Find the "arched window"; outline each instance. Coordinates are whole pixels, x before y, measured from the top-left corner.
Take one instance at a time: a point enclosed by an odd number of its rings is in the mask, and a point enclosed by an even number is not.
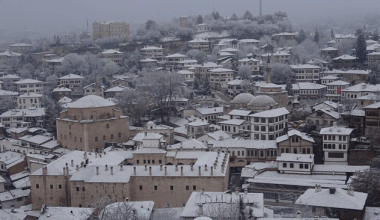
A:
[[[118,137],[121,138],[121,133],[118,133]]]
[[[111,133],[111,139],[115,138],[114,137],[113,133],[112,135]]]
[[[109,124],[106,124],[106,128],[108,129],[109,128]]]
[[[106,135],[103,135],[103,140],[106,140]]]
[[[98,140],[98,137],[95,137],[95,142],[99,141]]]

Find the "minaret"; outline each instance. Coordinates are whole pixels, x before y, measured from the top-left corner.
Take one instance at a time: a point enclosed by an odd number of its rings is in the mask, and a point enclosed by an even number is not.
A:
[[[271,66],[270,61],[270,57],[268,54],[267,63],[266,69],[267,79],[267,84],[271,83],[270,72],[271,74]]]

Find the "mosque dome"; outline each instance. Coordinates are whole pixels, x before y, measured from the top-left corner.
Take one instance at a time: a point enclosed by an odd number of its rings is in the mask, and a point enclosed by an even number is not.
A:
[[[265,107],[278,104],[272,99],[272,98],[266,95],[261,95],[254,97],[248,104],[248,106],[259,107]]]
[[[255,96],[249,93],[242,93],[238,95],[231,101],[231,103],[236,104],[248,104],[254,97],[255,99]]]

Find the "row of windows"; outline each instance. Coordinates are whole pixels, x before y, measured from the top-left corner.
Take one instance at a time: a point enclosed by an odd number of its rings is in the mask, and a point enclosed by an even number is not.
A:
[[[174,186],[172,184],[169,188],[170,190],[174,190]],[[185,186],[186,190],[190,190],[190,186],[188,185]],[[197,186],[195,185],[193,185],[192,189],[195,190],[197,190]],[[143,186],[141,185],[139,185],[139,190],[143,190]],[[156,185],[154,185],[154,190],[158,190],[158,186]]]
[[[283,120],[288,118],[287,114],[282,116],[272,118],[268,118],[268,123],[272,123],[280,121],[284,121]],[[267,122],[267,118],[264,118],[254,117],[254,122],[262,123],[266,123]]]
[[[285,124],[278,124],[280,125],[272,126],[268,126],[268,131],[271,132],[283,129],[286,125],[287,124],[283,125]],[[266,129],[267,131],[266,126],[261,126],[255,125],[254,127],[254,131],[264,131],[265,133]]]
[[[155,160],[143,160],[143,164],[147,164],[148,161],[148,164],[153,163],[151,164],[155,164]],[[136,163],[139,164],[140,162],[140,160],[136,160]],[[162,160],[159,160],[159,164],[162,164]]]
[[[62,185],[60,183],[58,186],[58,189],[62,189]],[[40,188],[39,184],[36,184],[36,189],[39,189]],[[50,189],[54,189],[54,187],[51,183],[50,185]],[[84,188],[83,186],[83,190],[84,192]],[[77,191],[79,191],[78,189]],[[78,188],[78,187],[77,186],[77,188]]]
[[[347,136],[339,135],[337,136],[333,135],[325,135],[323,136],[324,140],[334,140],[338,139],[340,141],[345,141],[347,140]]]
[[[309,164],[299,164],[299,169],[309,169]],[[294,164],[292,163],[290,163],[289,166],[289,168],[294,168]],[[287,168],[287,163],[283,163],[283,168]]]
[[[311,154],[311,149],[309,148],[302,148],[302,153],[305,154]],[[290,153],[290,149],[288,148],[281,148],[281,153]],[[298,152],[297,148],[294,148],[293,151],[294,154],[297,154]]]
[[[340,145],[336,144],[324,144],[324,149],[336,149],[336,146],[338,146],[338,149],[346,149],[346,144],[338,144]]]

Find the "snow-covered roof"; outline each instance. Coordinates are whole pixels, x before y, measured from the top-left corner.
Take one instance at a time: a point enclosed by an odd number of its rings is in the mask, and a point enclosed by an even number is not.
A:
[[[191,71],[185,70],[182,70],[178,71],[178,74],[187,75],[194,75],[195,73]]]
[[[99,96],[93,95],[87,95],[70,104],[68,107],[71,108],[91,108],[106,107],[113,106],[116,104],[112,102]]]
[[[323,135],[328,134],[328,135],[332,134],[341,135],[350,135],[354,129],[350,128],[342,127],[335,126],[337,127],[331,127],[323,128],[320,130],[320,134]]]
[[[110,88],[105,91],[106,92],[121,92],[126,89],[129,89],[127,87],[121,86],[116,86],[111,88]]]
[[[319,79],[324,80],[335,80],[340,78],[335,76],[329,75],[327,76],[322,77]]]
[[[231,103],[238,104],[248,104],[255,96],[249,93],[242,93],[238,95],[231,101]]]
[[[65,96],[63,97],[57,102],[65,104],[66,103],[71,103],[72,101],[72,99]]]
[[[380,91],[380,84],[373,85],[364,83],[360,83],[360,84],[355,85],[342,90],[342,92],[375,92]]]
[[[276,138],[276,142],[279,143],[289,139],[289,137],[296,135],[296,136],[301,137],[301,139],[314,143],[314,139],[311,137],[310,137],[305,133],[301,132],[297,130],[289,130],[287,134],[280,136]]]
[[[291,55],[289,52],[285,51],[278,51],[272,54],[274,56],[287,56]]]
[[[233,110],[227,114],[229,115],[233,115],[236,116],[234,115],[241,116],[247,116],[251,114],[251,111],[247,110],[243,110],[235,109]]]
[[[21,98],[38,98],[43,96],[41,94],[37,94],[32,92],[28,93],[25,93],[19,96]]]
[[[227,120],[219,122],[219,124],[234,125],[241,125],[245,123],[246,121],[247,120],[237,119],[229,119],[231,120]]]
[[[259,95],[255,97],[247,104],[250,106],[261,107],[265,107],[272,106],[277,104],[274,100],[274,99],[266,95]]]
[[[150,46],[146,46],[143,48],[140,49],[143,50],[163,50],[163,48],[162,47]]]
[[[195,39],[187,42],[191,43],[209,43],[210,41],[203,39]]]
[[[340,80],[332,82],[325,84],[328,86],[343,86],[351,84],[350,83],[343,81]]]
[[[37,135],[30,137],[25,136],[18,138],[21,140],[35,144],[42,144],[48,141],[52,140],[52,137],[49,137],[41,135]],[[27,138],[24,138],[25,137]]]
[[[301,64],[299,65],[290,65],[292,69],[320,69],[320,67],[318,66],[307,64]]]
[[[5,90],[0,90],[0,96],[15,96],[19,94],[20,93],[16,92]]]
[[[145,58],[147,59],[140,60],[140,62],[159,62],[157,60],[149,58]]]
[[[18,46],[27,47],[33,47],[33,45],[25,43],[17,43],[10,46],[13,47],[20,47]]]
[[[281,156],[277,157],[276,161],[283,162],[300,162],[313,163],[314,161],[314,154],[300,154],[286,153],[282,153]]]
[[[202,65],[195,66],[198,67],[213,68],[221,67],[223,66],[216,64],[218,63],[211,62],[207,62]]]
[[[225,72],[233,72],[233,70],[225,68],[218,68],[214,69],[211,69],[210,72],[222,73]]]
[[[44,83],[42,81],[31,79],[25,79],[15,82],[15,84],[23,84],[38,83]]]
[[[321,50],[324,51],[336,51],[339,50],[333,47],[328,47]]]
[[[304,82],[300,83],[302,82],[298,83],[292,85],[293,90],[309,90],[314,89],[312,90],[317,90],[325,88],[327,88],[327,86],[319,84],[306,82]]]
[[[158,133],[148,132],[144,133],[146,132],[142,133],[137,133],[133,139],[132,139],[133,141],[142,142],[142,140],[146,139],[146,140],[150,139],[148,140],[159,140],[163,138],[163,135],[162,135]]]
[[[259,62],[259,60],[252,58],[242,58],[244,59],[240,59],[239,62],[249,62],[250,61],[255,62]]]
[[[244,43],[260,43],[260,41],[255,39],[242,39],[240,40],[239,41],[239,42]]]
[[[252,117],[266,117],[264,118],[272,117],[276,117],[288,114],[290,113],[287,109],[283,107],[283,108],[274,109],[261,112],[250,115]]]
[[[30,189],[25,190],[19,189],[14,189],[12,190],[11,190],[0,193],[0,201],[3,203],[7,202],[5,201],[16,200],[18,198],[24,197],[28,197],[30,193]]]
[[[181,149],[181,148],[185,150],[185,149],[189,150],[190,149],[207,149],[207,146],[201,142],[195,139],[190,139],[177,144],[171,145],[167,147],[168,151],[170,149]],[[186,154],[192,153],[190,152],[186,152]]]
[[[45,113],[45,108],[37,108],[33,109],[17,109],[9,110],[0,115],[0,118],[5,117],[40,117],[44,115]]]
[[[223,113],[223,107],[215,107],[211,108],[197,108],[196,110],[202,114],[202,115],[215,114]]]
[[[326,114],[336,119],[339,119],[340,118],[340,114],[337,112],[333,110],[329,109],[322,108],[317,111],[321,111]]]
[[[136,214],[137,217],[138,215],[138,219],[145,220],[150,220],[153,211],[154,203],[153,201],[130,201],[126,202],[116,202],[108,205],[102,210],[101,211],[98,218],[101,219],[106,219],[117,218],[117,216],[121,216],[124,212],[121,210],[124,209],[127,211],[131,210],[135,210]]]
[[[231,137],[230,135],[223,131],[219,130],[211,133],[207,133],[208,136],[215,140],[219,140],[222,136],[223,140],[232,138]]]
[[[79,75],[75,74],[70,74],[66,75],[62,77],[59,78],[59,80],[68,79],[68,80],[71,79],[83,79],[83,77]]]
[[[52,149],[59,146],[60,144],[56,141],[58,140],[52,140],[50,141],[45,143],[41,145],[41,147],[49,149]]]
[[[368,194],[354,191],[351,196],[347,191],[340,188],[336,188],[334,193],[331,193],[330,189],[321,189],[318,192],[314,189],[309,189],[303,194],[299,197],[295,203],[296,204],[304,205],[321,207],[336,208],[354,210],[363,210]]]
[[[52,91],[55,92],[69,92],[73,91],[69,88],[63,87],[60,87],[56,88]]]
[[[358,58],[348,55],[344,55],[331,59],[334,60],[355,60]]]
[[[189,56],[187,56],[182,54],[176,53],[174,54],[172,54],[165,57],[168,58],[184,58]]]
[[[7,51],[3,52],[0,53],[0,56],[6,56],[10,57],[15,56],[13,57],[19,56],[23,55],[22,54],[14,52],[9,51],[8,49]]]
[[[185,64],[196,64],[197,62],[197,60],[191,59],[186,59],[188,60],[183,60],[178,62],[178,63]]]
[[[262,85],[261,84],[260,88],[278,88],[283,86],[272,83],[266,83]]]
[[[275,140],[244,140],[246,139],[238,140],[234,139],[220,140],[216,139],[218,140],[210,140],[208,144],[210,144],[215,148],[237,148],[256,149],[277,149],[277,144]]]
[[[233,80],[227,83],[227,85],[235,86],[236,85],[246,85],[250,84],[250,82],[246,80],[234,79],[236,80]]]
[[[46,207],[44,213],[41,214],[38,219],[41,220],[48,220],[52,219],[61,220],[82,220],[90,218],[95,209],[93,208],[89,208],[69,207],[61,207],[63,206],[56,207],[52,207],[48,206],[50,207]]]
[[[102,54],[121,54],[123,53],[117,50],[111,49],[110,49],[102,52],[100,53]]]
[[[380,108],[380,102],[378,102],[364,107],[366,109],[376,109]]]

